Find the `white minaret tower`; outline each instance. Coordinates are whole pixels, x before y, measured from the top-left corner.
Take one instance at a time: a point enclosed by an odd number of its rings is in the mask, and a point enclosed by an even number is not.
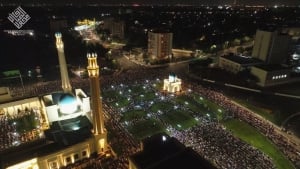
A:
[[[93,122],[93,132],[96,142],[96,146],[98,153],[102,153],[106,151],[107,149],[107,132],[104,126],[104,116],[102,106],[101,95],[100,90],[99,71],[99,67],[97,63],[97,54],[95,53],[89,54],[88,52],[87,57],[88,61],[88,65],[87,67],[90,83],[91,102]]]
[[[61,78],[62,84],[62,88],[64,92],[71,92],[72,90],[72,88],[70,84],[68,73],[66,61],[64,51],[64,45],[62,39],[62,34],[60,32],[56,32],[58,33],[55,33],[56,41],[56,46],[58,53],[59,62],[60,68]]]

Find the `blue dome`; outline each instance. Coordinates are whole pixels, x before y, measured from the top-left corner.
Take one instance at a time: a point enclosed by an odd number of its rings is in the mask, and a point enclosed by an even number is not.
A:
[[[76,103],[76,99],[72,94],[66,93],[64,94],[62,94],[59,99],[59,104],[67,104],[71,103],[75,101]]]
[[[59,99],[59,104],[58,102],[60,110],[62,113],[69,114],[73,113],[77,110],[77,106],[78,106],[76,98],[72,94],[66,93],[64,95],[63,93]]]

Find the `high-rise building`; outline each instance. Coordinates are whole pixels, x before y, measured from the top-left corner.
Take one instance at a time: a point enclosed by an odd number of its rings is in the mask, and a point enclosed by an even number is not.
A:
[[[98,152],[103,152],[107,150],[107,134],[106,130],[104,126],[104,116],[102,108],[102,102],[100,96],[101,96],[100,92],[99,73],[99,67],[97,63],[97,56],[96,52],[91,54],[87,54],[88,64],[87,68],[90,82],[91,102],[92,109],[93,123],[93,133],[96,140],[96,144]]]
[[[169,32],[153,31],[149,31],[148,34],[148,53],[150,58],[156,60],[157,58],[157,60],[170,58],[172,55],[172,48],[173,34]]]
[[[123,39],[124,37],[124,28],[125,26],[124,21],[123,21],[116,19],[112,18],[108,18],[104,20],[104,29],[108,29],[110,32],[112,36],[113,37],[117,37]]]
[[[252,52],[252,57],[233,55],[227,55],[219,57],[219,67],[231,72],[236,73],[249,70],[251,74],[257,78],[255,80],[257,85],[265,87],[266,86],[271,86],[288,83],[295,82],[300,80],[299,76],[296,72],[300,72],[300,66],[298,66],[299,57],[300,49],[297,53],[297,46],[300,33],[300,28],[286,28],[282,29],[278,29],[274,31],[258,30],[256,31],[256,35]]]
[[[69,79],[67,66],[64,51],[64,45],[62,40],[62,36],[60,32],[56,32],[58,33],[55,33],[56,41],[56,46],[58,54],[59,62],[61,77],[62,84],[62,88],[64,92],[71,92],[72,88]]]
[[[289,47],[290,43],[290,36],[286,34],[279,33],[278,31],[271,31],[257,30],[256,34],[252,53],[252,57],[257,58],[265,62],[265,64],[282,64],[287,60]]]

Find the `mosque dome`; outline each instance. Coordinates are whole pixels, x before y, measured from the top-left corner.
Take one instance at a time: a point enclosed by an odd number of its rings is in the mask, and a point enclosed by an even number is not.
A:
[[[71,94],[67,93],[65,93],[60,96],[58,104],[60,109],[60,112],[64,114],[70,114],[74,113],[77,109],[78,108],[78,104],[76,98],[76,97]]]

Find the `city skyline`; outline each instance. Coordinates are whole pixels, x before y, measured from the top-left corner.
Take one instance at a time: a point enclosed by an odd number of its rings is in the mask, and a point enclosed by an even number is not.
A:
[[[284,5],[272,3],[243,5],[241,0],[211,0],[210,2],[202,0],[163,0],[159,5],[157,0],[60,0],[18,0],[22,3],[1,3],[0,41],[3,45],[0,54],[4,58],[0,72],[0,168],[7,169],[135,169],[185,168],[194,169],[237,169],[241,168],[288,169],[300,168],[300,89],[300,6]],[[217,5],[228,2],[231,6]],[[210,5],[200,5],[205,2]]]
[[[236,5],[265,5],[269,6],[276,5],[300,5],[299,1],[295,0],[284,0],[286,1],[278,0],[274,1],[264,0],[258,1],[260,0],[236,0],[238,1],[230,0],[224,0],[226,1],[218,0],[214,0],[210,1],[206,0],[184,0],[186,1],[178,0],[167,0],[163,1],[155,0],[113,0],[115,1],[107,0],[68,0],[56,1],[34,0],[3,0],[2,3],[5,4],[11,4],[15,3],[23,5],[28,4],[36,4],[40,3],[45,4],[71,4],[69,3],[76,4],[89,4],[110,5],[134,5],[132,4],[139,5],[150,5],[148,4],[155,5],[177,5],[181,4],[186,5],[231,5],[236,3]]]

